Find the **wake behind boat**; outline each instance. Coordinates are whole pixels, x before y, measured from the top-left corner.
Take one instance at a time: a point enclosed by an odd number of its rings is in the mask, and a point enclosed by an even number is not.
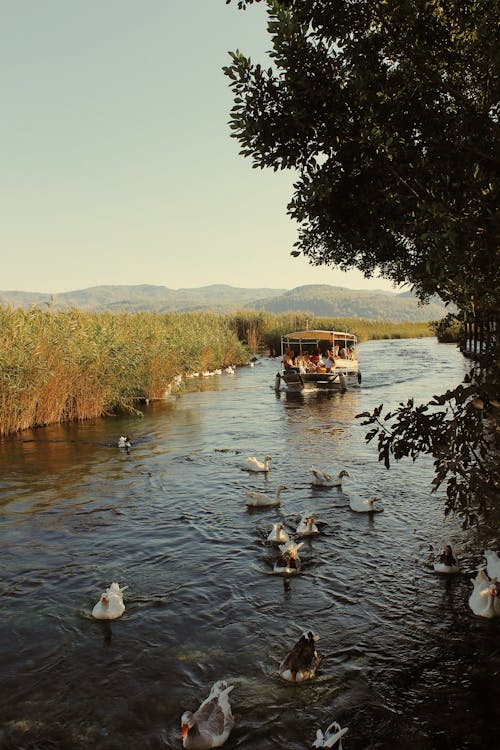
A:
[[[275,380],[275,389],[279,390],[283,382],[288,391],[317,390],[346,390],[352,387],[357,387],[361,382],[361,372],[359,366],[357,347],[357,338],[353,333],[318,330],[306,330],[287,334],[281,337],[281,354],[282,358],[281,369],[277,374]]]

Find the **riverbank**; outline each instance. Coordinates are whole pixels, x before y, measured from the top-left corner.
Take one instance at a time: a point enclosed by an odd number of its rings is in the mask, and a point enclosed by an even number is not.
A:
[[[54,312],[33,308],[29,310],[0,307],[0,435],[9,435],[25,429],[59,423],[81,421],[123,411],[134,411],[137,401],[164,398],[191,373],[247,364],[250,354],[263,347],[271,353],[278,351],[281,333],[304,327],[338,328],[356,333],[360,341],[377,338],[414,338],[433,334],[428,324],[391,323],[353,319],[332,320],[299,314],[276,315],[257,312],[247,312],[224,315],[204,311],[196,313],[85,313],[75,310]]]

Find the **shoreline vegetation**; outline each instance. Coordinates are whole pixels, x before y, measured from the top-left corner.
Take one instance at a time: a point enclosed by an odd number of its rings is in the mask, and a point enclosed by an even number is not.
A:
[[[52,424],[87,420],[126,411],[140,413],[136,408],[136,402],[167,398],[174,389],[181,390],[190,374],[247,364],[251,355],[260,351],[277,356],[280,352],[280,338],[283,333],[306,328],[345,330],[356,334],[360,342],[372,339],[431,337],[436,334],[430,323],[397,323],[349,318],[320,318],[304,313],[239,312],[226,314],[211,312],[161,313],[91,313],[72,310],[53,312],[34,307],[27,310],[0,306],[0,435],[5,436],[27,429]]]

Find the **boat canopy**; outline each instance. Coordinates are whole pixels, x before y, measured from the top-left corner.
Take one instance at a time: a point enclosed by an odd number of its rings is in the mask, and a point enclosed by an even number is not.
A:
[[[327,341],[332,345],[334,340],[343,340],[357,342],[357,337],[353,334],[345,332],[318,330],[307,330],[290,333],[282,336],[283,341],[303,341],[312,342]]]

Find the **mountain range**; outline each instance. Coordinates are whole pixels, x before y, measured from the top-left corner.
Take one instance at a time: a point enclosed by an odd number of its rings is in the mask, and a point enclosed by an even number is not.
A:
[[[411,292],[396,292],[356,290],[328,285],[303,285],[290,290],[270,288],[241,288],[223,284],[217,284],[197,288],[171,289],[163,286],[147,285],[118,285],[98,286],[53,295],[46,293],[15,291],[0,291],[0,304],[24,308],[37,306],[53,310],[72,308],[88,311],[138,312],[145,311],[169,312],[173,311],[182,312],[208,310],[223,312],[233,312],[237,310],[260,310],[278,313],[293,311],[309,312],[320,317],[355,317],[402,322],[436,320],[441,319],[450,310],[437,298],[433,298],[427,305],[421,305]]]

